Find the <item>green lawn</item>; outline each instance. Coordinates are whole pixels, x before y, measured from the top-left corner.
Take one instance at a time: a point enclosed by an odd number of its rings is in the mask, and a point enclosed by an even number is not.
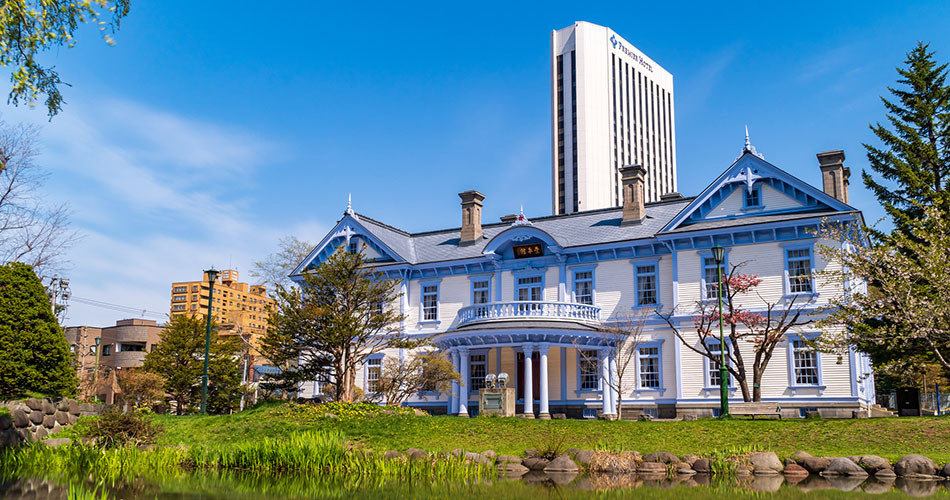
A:
[[[338,429],[351,438],[377,451],[415,447],[435,452],[461,448],[477,452],[492,449],[499,453],[521,455],[525,449],[543,448],[546,444],[563,440],[562,447],[623,449],[642,452],[667,451],[680,455],[691,453],[703,454],[736,448],[770,450],[783,458],[801,449],[817,456],[839,456],[872,454],[895,460],[908,453],[917,453],[930,457],[940,464],[950,461],[950,417],[934,417],[842,420],[703,420],[684,422],[618,422],[573,420],[545,421],[508,418],[409,417],[389,416],[332,419],[287,415],[282,406],[268,406],[226,416],[161,416],[157,418],[165,428],[159,444],[217,445],[232,444],[268,437],[279,437],[298,431],[317,429]]]

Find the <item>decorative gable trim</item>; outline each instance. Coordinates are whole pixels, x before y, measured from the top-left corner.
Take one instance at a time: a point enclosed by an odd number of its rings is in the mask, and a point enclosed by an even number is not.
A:
[[[822,209],[833,211],[853,211],[853,208],[749,152],[745,153],[663,228],[660,233],[674,230],[684,225],[702,220],[717,206],[737,189],[751,190],[755,185],[766,184],[783,194],[799,201],[803,206],[798,209],[785,209],[773,212],[765,211],[756,212],[755,215]]]
[[[404,258],[387,246],[362,224],[356,214],[348,212],[301,263],[294,269],[290,276],[293,278],[298,277],[306,270],[323,262],[340,247],[346,249],[351,238],[359,236],[368,245],[378,253],[383,254],[385,258],[376,260],[375,262],[393,263],[403,263],[407,262]]]

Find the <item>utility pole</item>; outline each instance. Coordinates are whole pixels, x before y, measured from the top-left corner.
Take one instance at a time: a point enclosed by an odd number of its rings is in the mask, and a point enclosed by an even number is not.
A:
[[[51,278],[47,289],[47,293],[50,299],[52,312],[61,324],[65,319],[65,315],[68,301],[71,294],[69,287],[69,278],[59,278],[57,274]],[[62,306],[59,311],[59,306]]]

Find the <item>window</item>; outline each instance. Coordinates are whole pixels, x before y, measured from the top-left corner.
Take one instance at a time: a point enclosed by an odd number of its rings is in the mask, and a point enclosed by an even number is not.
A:
[[[757,208],[762,206],[761,201],[761,186],[755,186],[750,190],[746,189],[744,192],[744,207],[749,208]]]
[[[718,342],[712,342],[708,344],[710,353],[711,352],[716,360],[707,359],[708,375],[708,381],[709,387],[714,388],[720,387],[721,381],[720,361],[722,352],[720,346],[722,345]],[[731,384],[731,373],[728,376],[727,384]],[[726,362],[728,363],[728,349],[726,350],[727,358]]]
[[[802,293],[811,293],[813,290],[811,276],[811,248],[794,248],[792,249],[786,249],[787,272],[788,278],[789,292],[793,294]]]
[[[593,305],[593,271],[580,271],[574,273],[574,288],[575,302],[582,304]]]
[[[382,302],[374,302],[372,305],[372,314],[377,315],[382,315],[384,311],[385,307],[384,308],[385,304]]]
[[[597,390],[599,387],[599,377],[598,370],[599,364],[597,351],[587,350],[589,351],[579,351],[579,365],[580,377],[579,386],[581,390]]]
[[[172,306],[172,310],[176,311],[185,310],[185,305],[183,304],[177,304]]]
[[[657,305],[658,301],[656,264],[636,264],[635,270],[636,302],[638,306],[653,305]]]
[[[477,390],[485,387],[485,377],[487,374],[487,356],[484,354],[470,355],[470,382],[471,390]]]
[[[198,299],[198,295],[192,295],[192,296],[191,300],[193,301],[197,301]]]
[[[582,410],[582,415],[584,419],[597,419],[597,409],[592,407],[584,407]]]
[[[197,292],[199,288],[197,285],[193,285],[195,286],[192,286],[192,292]]]
[[[176,293],[186,292],[187,290],[187,286],[177,286],[173,288],[173,292]]]
[[[640,347],[638,355],[639,366],[640,388],[656,389],[660,387],[660,358],[659,347]]]
[[[359,252],[359,243],[358,239],[354,238],[352,238],[349,242],[348,251],[349,253],[354,254]]]
[[[517,291],[518,301],[542,301],[542,276],[533,276],[531,277],[517,278]]]
[[[795,339],[792,346],[793,352],[794,371],[795,385],[819,385],[818,357],[818,353],[802,339]]]
[[[476,280],[472,282],[472,300],[473,304],[485,304],[489,303],[490,291],[490,281],[486,279],[484,280]]]
[[[112,348],[111,344],[107,344],[103,346],[102,352],[102,356],[110,356],[112,352]]]
[[[703,257],[703,271],[705,299],[718,299],[718,293],[719,273],[721,269],[723,275],[725,275],[725,271],[721,266],[717,266],[715,259],[711,257]]]
[[[173,296],[172,301],[177,302],[181,302],[186,301],[186,296],[184,295],[175,295],[177,296]]]
[[[198,308],[198,304],[194,303],[190,305],[192,310],[196,310]]]
[[[366,382],[366,390],[371,393],[377,392],[379,387],[379,380],[381,372],[382,358],[373,358],[367,359]]]
[[[438,285],[424,285],[422,291],[423,315],[423,321],[434,321],[438,319]]]

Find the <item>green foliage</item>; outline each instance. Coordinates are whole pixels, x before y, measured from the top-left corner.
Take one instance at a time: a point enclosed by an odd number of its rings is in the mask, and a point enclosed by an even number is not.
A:
[[[107,500],[109,497],[103,481],[101,481],[91,490],[87,489],[83,483],[70,483],[67,494],[67,500]]]
[[[357,368],[371,355],[391,347],[413,348],[422,342],[409,340],[398,326],[404,318],[394,306],[400,297],[398,282],[376,274],[360,253],[337,251],[317,267],[304,273],[304,285],[300,288],[288,288],[278,285],[275,293],[276,305],[270,312],[268,332],[261,339],[261,354],[283,370],[269,385],[274,388],[294,390],[300,382],[319,380],[334,380],[334,399],[340,401],[355,401],[353,391]]]
[[[177,315],[167,324],[161,334],[161,340],[145,358],[142,369],[165,378],[165,390],[176,403],[176,412],[180,415],[190,406],[200,402],[201,381],[203,372],[206,330],[205,318],[183,315]],[[208,412],[224,413],[236,407],[240,398],[240,363],[238,357],[243,348],[237,339],[217,335],[212,324],[209,365]]]
[[[274,416],[281,418],[289,418],[301,423],[312,422],[325,418],[356,419],[371,418],[384,415],[407,416],[414,416],[416,411],[411,408],[396,406],[383,406],[371,403],[328,402],[317,405],[290,403],[273,408],[269,413]]]
[[[950,214],[950,87],[946,85],[947,64],[937,64],[927,44],[920,43],[907,55],[904,68],[898,68],[900,88],[888,88],[896,100],[882,98],[892,130],[879,123],[872,125],[871,129],[883,144],[882,148],[864,144],[871,169],[883,178],[883,182],[876,179],[866,171],[862,172],[864,184],[879,200],[893,220],[898,230],[907,230],[909,222],[923,218],[924,207],[937,206],[944,214]]]
[[[0,399],[15,399],[30,391],[34,391],[61,396],[72,396],[76,394],[78,382],[68,344],[62,330],[52,312],[49,300],[40,280],[29,266],[15,262],[0,266]]]
[[[162,426],[154,422],[153,418],[137,412],[122,413],[114,410],[102,415],[87,423],[84,427],[84,437],[92,438],[96,445],[105,448],[112,448],[153,444],[162,430]]]
[[[76,43],[72,36],[81,24],[88,23],[97,24],[103,33],[108,25],[114,31],[119,26],[120,20],[129,13],[130,0],[20,0],[3,2],[0,11],[0,65],[13,68],[11,78],[13,87],[9,95],[9,101],[18,105],[21,101],[33,105],[41,93],[46,95],[45,105],[51,118],[61,110],[63,99],[58,85],[65,84],[53,66],[44,66],[37,61],[37,56],[42,52],[55,47],[71,47]],[[107,12],[110,17],[108,22],[99,20]],[[111,44],[113,40],[105,33],[104,39]]]

